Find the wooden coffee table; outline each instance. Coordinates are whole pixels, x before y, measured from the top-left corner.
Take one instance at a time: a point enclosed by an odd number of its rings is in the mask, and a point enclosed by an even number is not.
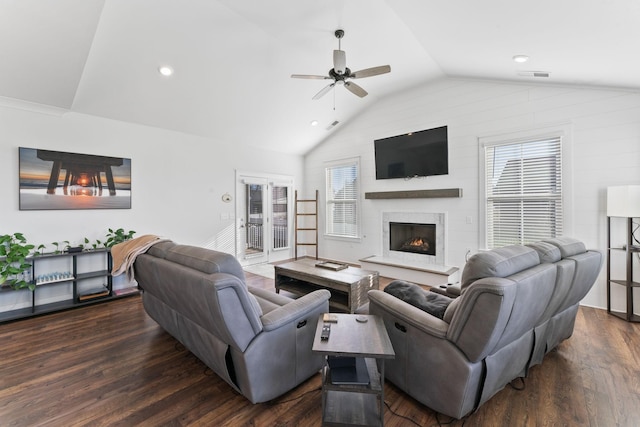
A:
[[[317,289],[327,289],[332,293],[329,301],[330,307],[334,311],[353,313],[360,307],[368,303],[367,291],[379,288],[379,275],[377,271],[371,271],[349,266],[345,269],[336,271],[316,266],[318,260],[307,258],[275,266],[275,287],[278,294],[282,289],[300,296],[305,295]]]

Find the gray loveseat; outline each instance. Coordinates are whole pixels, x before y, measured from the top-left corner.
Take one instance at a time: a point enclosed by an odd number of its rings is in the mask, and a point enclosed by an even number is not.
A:
[[[525,377],[530,366],[542,362],[544,355],[572,334],[579,302],[593,285],[602,266],[601,252],[586,250],[584,244],[574,239],[557,238],[527,246],[511,246],[476,254],[465,265],[461,280],[461,294],[448,305],[442,320],[387,293],[376,290],[369,291],[369,312],[383,317],[397,357],[385,363],[385,377],[417,400],[436,411],[457,418],[462,418],[481,405],[516,378]]]
[[[247,286],[242,268],[235,258],[228,254],[197,247],[177,244],[169,241],[156,244],[145,253],[138,256],[134,262],[135,277],[143,291],[142,297],[145,310],[152,318],[231,386],[253,403],[271,400],[290,390],[319,371],[323,362],[322,357],[311,352],[317,321],[321,313],[327,312],[330,293],[325,290],[319,290],[294,300],[267,290]]]

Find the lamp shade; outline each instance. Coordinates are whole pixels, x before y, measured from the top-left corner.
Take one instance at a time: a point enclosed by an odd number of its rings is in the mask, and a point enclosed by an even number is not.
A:
[[[607,216],[620,217],[640,218],[640,185],[628,185],[624,186],[620,186],[608,187],[607,192]]]

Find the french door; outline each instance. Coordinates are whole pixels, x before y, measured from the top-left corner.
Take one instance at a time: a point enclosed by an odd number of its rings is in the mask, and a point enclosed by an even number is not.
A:
[[[260,176],[239,174],[237,185],[237,225],[236,254],[242,265],[250,265],[291,258],[292,212],[291,214],[292,179],[272,176]]]

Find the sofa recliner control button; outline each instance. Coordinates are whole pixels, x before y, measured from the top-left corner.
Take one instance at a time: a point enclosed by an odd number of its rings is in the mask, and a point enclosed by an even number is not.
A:
[[[306,325],[307,321],[306,319],[301,321],[297,324],[297,327],[298,329],[304,327]]]
[[[404,333],[406,333],[407,330],[405,326],[402,325],[397,322],[395,322],[395,327],[399,330]]]

